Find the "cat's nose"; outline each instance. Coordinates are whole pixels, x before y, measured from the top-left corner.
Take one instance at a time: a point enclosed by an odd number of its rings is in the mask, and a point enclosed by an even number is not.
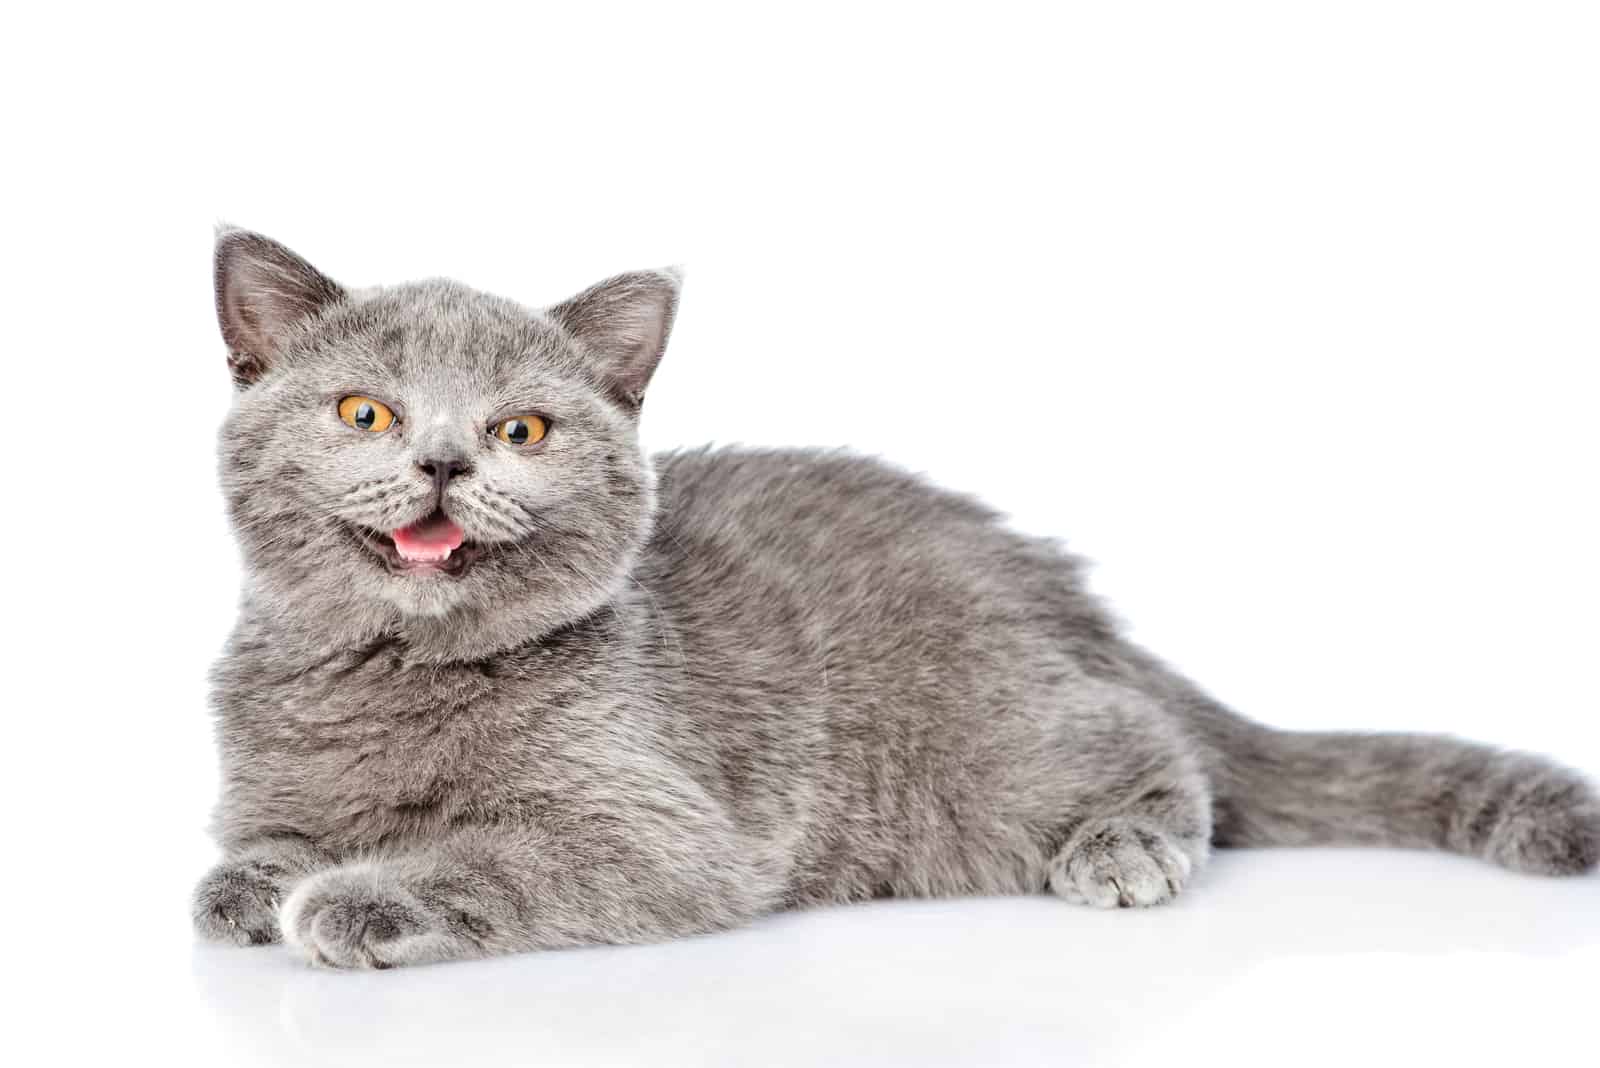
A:
[[[469,474],[473,468],[469,461],[457,458],[442,457],[434,459],[417,460],[417,468],[434,481],[437,490],[442,491],[452,477]]]

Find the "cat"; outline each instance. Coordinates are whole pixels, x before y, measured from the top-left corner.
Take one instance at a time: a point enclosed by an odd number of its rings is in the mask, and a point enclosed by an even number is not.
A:
[[[223,785],[213,827],[224,857],[195,890],[192,918],[203,937],[242,945],[283,941],[314,964],[376,969],[590,943],[638,943],[727,929],[778,909],[892,896],[1050,893],[1099,908],[1160,905],[1179,893],[1216,847],[1344,843],[1450,849],[1530,873],[1587,872],[1600,860],[1600,800],[1584,777],[1539,758],[1433,736],[1284,732],[1243,720],[1124,637],[1058,544],[1010,531],[989,508],[876,461],[833,450],[702,449],[645,457],[636,437],[642,402],[672,327],[681,281],[674,270],[622,274],[541,312],[443,279],[361,291],[340,286],[282,245],[249,231],[221,228],[215,246],[215,300],[236,394],[220,435],[221,480],[245,567],[239,620],[212,678]]]

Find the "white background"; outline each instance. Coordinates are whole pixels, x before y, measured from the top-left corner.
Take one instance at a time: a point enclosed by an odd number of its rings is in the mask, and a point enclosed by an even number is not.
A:
[[[623,268],[686,263],[686,301],[644,419],[646,443],[851,444],[984,495],[1029,530],[1067,537],[1136,635],[1248,714],[1288,727],[1431,728],[1542,751],[1600,773],[1595,360],[1600,354],[1600,17],[1591,3],[1092,4],[682,9],[572,3],[562,5],[322,7],[27,9],[0,32],[3,103],[5,595],[6,978],[26,988],[0,1040],[25,1064],[148,1056],[166,1063],[976,1063],[1335,1062],[1592,1056],[1594,977],[1600,967],[1600,880],[1527,880],[1458,858],[1352,851],[1224,854],[1178,906],[1146,913],[1093,914],[1047,900],[900,903],[790,915],[718,939],[365,975],[310,972],[280,951],[196,949],[186,923],[188,889],[213,858],[203,832],[215,780],[203,675],[229,627],[238,570],[214,482],[213,438],[231,395],[210,306],[210,228],[219,218],[267,231],[352,285],[443,274],[540,304]]]

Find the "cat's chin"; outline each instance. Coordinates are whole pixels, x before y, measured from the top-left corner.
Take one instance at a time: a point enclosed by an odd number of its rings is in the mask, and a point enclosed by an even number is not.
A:
[[[442,579],[459,578],[469,571],[481,555],[479,547],[471,542],[463,542],[442,560],[430,561],[409,560],[402,557],[392,537],[384,533],[356,525],[349,525],[353,540],[385,567],[391,575],[426,578],[436,577]]]

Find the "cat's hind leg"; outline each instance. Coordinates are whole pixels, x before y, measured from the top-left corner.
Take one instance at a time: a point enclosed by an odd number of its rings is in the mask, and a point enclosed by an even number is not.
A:
[[[1106,908],[1157,905],[1174,898],[1208,854],[1205,839],[1175,832],[1172,827],[1134,816],[1118,816],[1091,820],[1053,858],[1048,875],[1050,888],[1068,902]]]
[[[1080,816],[1067,829],[1065,840],[1050,860],[1047,871],[1048,888],[1069,902],[1107,908],[1157,905],[1172,900],[1209,856],[1212,827],[1212,803],[1208,783],[1182,738],[1150,721],[1139,729],[1119,731],[1114,752],[1105,753],[1096,778],[1099,787],[1089,789],[1080,804]]]

